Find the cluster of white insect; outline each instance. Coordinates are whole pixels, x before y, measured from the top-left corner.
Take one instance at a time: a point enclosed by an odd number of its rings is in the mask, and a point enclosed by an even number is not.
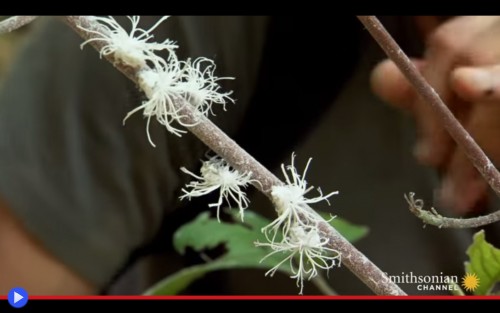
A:
[[[132,25],[130,32],[125,31],[113,17],[93,17],[100,27],[80,28],[96,36],[86,41],[82,45],[95,41],[103,42],[99,55],[113,55],[116,60],[134,68],[138,71],[138,81],[148,100],[127,114],[123,122],[136,112],[142,111],[147,120],[147,133],[150,143],[154,146],[149,133],[150,120],[153,116],[171,133],[180,136],[187,131],[173,126],[174,121],[185,127],[195,126],[200,120],[196,118],[189,123],[184,120],[184,105],[191,105],[200,116],[212,113],[212,103],[222,104],[225,111],[225,103],[235,101],[230,97],[231,92],[221,93],[218,80],[233,79],[229,77],[218,78],[214,74],[216,66],[212,60],[202,57],[192,60],[180,61],[175,53],[178,46],[172,41],[167,39],[160,43],[148,41],[154,36],[150,33],[169,17],[164,17],[147,30],[138,28],[140,17],[129,17]],[[279,217],[262,229],[268,243],[255,242],[257,246],[270,248],[271,252],[265,258],[280,253],[285,254],[285,258],[265,274],[271,276],[284,264],[288,261],[292,272],[291,278],[295,278],[302,294],[303,290],[304,278],[313,279],[318,273],[318,269],[327,270],[340,263],[340,253],[332,248],[328,238],[323,237],[318,226],[321,219],[308,205],[325,200],[338,193],[334,192],[324,195],[318,187],[319,196],[312,198],[304,197],[313,187],[308,187],[305,178],[311,160],[310,158],[301,176],[296,169],[294,163],[295,155],[292,153],[291,164],[286,167],[282,164],[282,170],[287,184],[272,187],[271,195]],[[199,176],[182,167],[182,171],[196,179],[185,186],[181,199],[203,196],[219,189],[219,200],[208,207],[217,207],[217,217],[220,221],[220,209],[225,199],[228,204],[235,203],[238,207],[243,222],[244,211],[249,205],[249,200],[243,188],[259,182],[252,178],[252,172],[241,173],[234,169],[222,158],[215,156],[203,162]],[[167,60],[162,58],[155,53],[162,50],[168,50]]]
[[[284,259],[270,270],[266,272],[266,276],[273,276],[276,271],[284,264],[288,261],[293,274],[289,277],[296,279],[301,295],[303,292],[304,282],[304,278],[311,279],[318,275],[318,269],[328,270],[336,265],[340,266],[340,255],[338,251],[328,247],[329,242],[329,238],[321,238],[317,227],[313,226],[309,227],[297,226],[291,226],[288,233],[281,242],[276,242],[273,241],[266,243],[255,242],[256,246],[269,247],[273,251],[260,261],[278,253],[286,254]]]
[[[216,203],[209,204],[209,207],[217,207],[217,219],[220,221],[220,208],[224,199],[230,204],[230,198],[235,202],[239,210],[242,221],[244,220],[244,210],[249,206],[249,201],[245,193],[242,188],[257,181],[251,179],[252,173],[240,173],[230,167],[225,160],[217,156],[214,156],[203,162],[200,172],[201,176],[195,174],[182,167],[181,170],[198,180],[193,181],[185,186],[191,190],[182,189],[184,194],[179,199],[203,196],[216,190],[220,189],[219,199]]]
[[[155,24],[150,29],[145,30],[138,27],[140,20],[140,16],[134,16],[128,17],[132,25],[130,32],[128,32],[112,17],[95,17],[89,17],[98,23],[102,27],[98,29],[79,26],[82,29],[97,36],[84,42],[81,46],[82,47],[88,43],[95,41],[101,41],[103,45],[100,51],[100,56],[114,54],[115,58],[132,67],[137,67],[141,68],[146,66],[148,61],[154,62],[158,60],[158,57],[154,51],[167,50],[171,53],[178,47],[173,41],[167,39],[161,43],[153,42],[147,42],[154,37],[151,33],[163,22],[170,16],[164,16]]]
[[[270,248],[271,252],[261,262],[268,257],[280,253],[285,254],[285,258],[265,274],[271,276],[283,265],[288,261],[292,272],[291,278],[297,279],[297,284],[302,295],[305,278],[311,279],[318,275],[318,269],[327,270],[340,263],[341,256],[339,252],[331,248],[329,239],[321,236],[321,232],[318,226],[322,219],[309,208],[309,204],[317,203],[324,200],[328,202],[328,198],[338,193],[337,191],[324,195],[318,187],[319,196],[312,198],[308,198],[304,196],[314,188],[308,187],[305,178],[311,159],[309,159],[302,175],[300,175],[294,165],[295,156],[293,153],[291,163],[288,167],[282,166],[282,170],[286,181],[286,185],[274,186],[271,192],[278,216],[275,220],[262,229],[268,242],[264,243],[256,242],[256,246]],[[249,201],[243,189],[249,184],[258,182],[252,179],[252,173],[241,173],[231,168],[221,157],[215,156],[203,162],[201,169],[201,175],[197,175],[184,168],[180,169],[196,179],[187,184],[183,191],[182,199],[206,195],[219,189],[219,197],[217,202],[209,204],[209,207],[216,207],[218,220],[220,215],[220,208],[224,199],[229,203],[231,199],[238,207],[243,222],[244,210],[249,206]]]
[[[325,201],[329,204],[328,198],[338,193],[337,191],[324,195],[318,187],[319,196],[312,198],[306,198],[305,195],[314,188],[308,187],[305,177],[312,158],[309,159],[301,176],[294,165],[295,155],[292,154],[290,165],[286,167],[282,163],[282,170],[287,184],[279,186],[274,186],[271,193],[278,216],[274,221],[262,229],[266,236],[268,243],[255,242],[257,246],[268,246],[273,250],[268,256],[283,252],[286,256],[284,260],[265,274],[272,276],[283,263],[289,261],[293,275],[291,277],[297,279],[297,284],[300,288],[300,295],[303,291],[303,278],[312,279],[318,274],[318,268],[327,270],[336,265],[340,265],[341,256],[339,252],[329,247],[329,239],[320,237],[321,232],[318,226],[322,219],[309,208],[309,204]],[[291,176],[287,174],[287,169]],[[295,261],[298,265],[294,266]]]
[[[150,118],[155,117],[159,123],[165,126],[168,131],[180,137],[186,131],[173,126],[174,121],[185,127],[193,126],[200,122],[195,115],[195,121],[190,123],[182,120],[186,116],[182,113],[185,105],[189,104],[195,108],[194,112],[198,112],[204,115],[212,113],[212,104],[216,103],[224,106],[228,101],[235,102],[230,96],[232,92],[221,93],[218,81],[226,79],[234,79],[230,77],[215,77],[214,72],[216,67],[213,61],[205,57],[201,57],[194,60],[180,61],[175,53],[177,46],[173,41],[166,39],[162,43],[148,42],[154,36],[150,33],[169,17],[162,18],[148,30],[140,29],[138,25],[140,20],[138,16],[129,17],[133,27],[130,32],[125,31],[115,19],[111,17],[93,17],[99,24],[101,28],[81,28],[97,36],[86,41],[82,45],[95,41],[104,42],[100,51],[101,56],[113,54],[115,59],[139,70],[139,85],[144,91],[148,99],[132,111],[125,117],[124,122],[133,114],[142,110],[143,114],[147,119],[147,135],[151,144],[155,147],[149,132]],[[167,59],[157,56],[156,51],[167,50],[169,54]]]

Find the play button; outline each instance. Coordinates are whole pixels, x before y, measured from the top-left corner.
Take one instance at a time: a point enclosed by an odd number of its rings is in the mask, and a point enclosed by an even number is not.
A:
[[[15,287],[10,290],[8,294],[8,301],[11,306],[15,308],[20,308],[26,305],[28,300],[28,295],[26,291],[22,288],[18,287]]]
[[[24,297],[16,292],[14,292],[14,303],[16,303],[23,299]]]

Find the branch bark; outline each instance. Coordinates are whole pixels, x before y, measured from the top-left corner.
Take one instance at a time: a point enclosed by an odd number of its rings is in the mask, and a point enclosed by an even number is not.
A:
[[[498,211],[484,216],[464,219],[462,218],[450,218],[440,215],[435,209],[431,207],[430,211],[424,209],[424,204],[422,200],[418,199],[414,199],[414,193],[409,193],[409,195],[404,195],[409,205],[409,210],[426,224],[436,226],[439,228],[471,228],[478,227],[493,223],[498,221]]]
[[[27,24],[28,24],[37,18],[37,16],[13,16],[1,22],[0,23],[0,34],[11,32]]]

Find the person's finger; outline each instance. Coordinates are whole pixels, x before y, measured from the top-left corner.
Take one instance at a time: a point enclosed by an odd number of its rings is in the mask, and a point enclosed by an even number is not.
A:
[[[384,101],[399,108],[407,110],[411,110],[411,104],[415,95],[414,89],[394,63],[391,60],[387,59],[380,62],[373,70],[371,74],[370,81],[371,87],[374,93]],[[417,59],[412,59],[413,62],[418,69],[421,69],[424,65],[424,61]]]
[[[453,211],[459,215],[464,215],[468,213],[475,207],[477,203],[482,201],[487,195],[488,186],[486,182],[480,175],[460,148],[456,148],[452,156],[445,177],[442,182],[442,186],[439,192],[439,204]]]
[[[500,64],[495,65],[479,67],[458,67],[452,72],[451,79],[451,85],[453,90],[463,99],[471,102],[500,101]]]
[[[458,97],[452,91],[450,85],[450,75],[453,68],[460,64],[467,64],[484,65],[490,63],[495,57],[485,48],[492,46],[492,39],[489,34],[493,31],[488,31],[493,24],[497,22],[498,17],[468,16],[453,19],[441,26],[429,36],[428,45],[425,55],[426,66],[422,71],[423,75],[453,113],[459,118],[467,114],[467,107],[462,105],[463,101],[457,101]],[[442,167],[449,157],[454,144],[443,127],[441,121],[434,113],[430,105],[418,99],[414,105],[419,133],[419,138],[414,153],[421,163],[437,167]]]
[[[487,195],[488,187],[486,180],[479,174],[461,148],[456,148],[452,156],[446,171],[440,193],[440,202],[445,206],[453,209],[458,213],[465,213],[472,208]],[[500,106],[495,106],[490,103],[476,103],[469,119],[465,125],[471,135],[493,162],[500,162],[500,146],[495,138],[500,137]]]

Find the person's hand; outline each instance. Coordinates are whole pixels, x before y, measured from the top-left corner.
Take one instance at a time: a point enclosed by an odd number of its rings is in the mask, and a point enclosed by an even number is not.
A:
[[[500,164],[500,102],[500,64],[500,39],[500,17],[492,16],[475,16],[453,18],[430,32],[424,58],[414,60],[417,67],[439,95],[476,141],[497,166]],[[392,61],[384,60],[372,72],[372,86],[376,94],[393,105],[410,111],[416,119],[418,130],[418,137],[414,152],[415,156],[421,163],[437,168],[444,177],[438,195],[439,203],[461,214],[468,212],[486,199],[488,186],[461,149],[457,148],[428,103],[423,103]]]

